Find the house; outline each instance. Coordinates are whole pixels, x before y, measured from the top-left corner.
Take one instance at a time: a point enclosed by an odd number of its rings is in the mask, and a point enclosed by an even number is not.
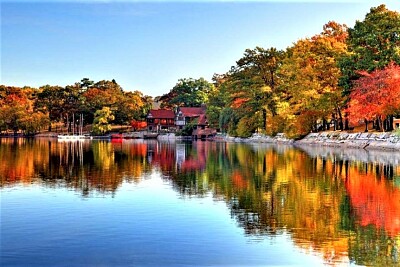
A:
[[[394,130],[399,129],[400,129],[400,118],[393,118],[393,129],[396,129]]]
[[[146,118],[147,126],[147,130],[150,132],[174,132],[177,130],[182,130],[189,123],[193,125],[192,139],[203,139],[215,136],[217,130],[210,128],[208,128],[208,124],[206,116],[206,106],[201,107],[178,107],[175,114],[173,110],[163,109],[151,109],[148,113]]]
[[[208,124],[206,117],[206,108],[207,107],[204,106],[200,107],[179,107],[177,110],[176,114],[175,123],[177,127],[177,129],[183,129],[185,125],[189,124],[190,123],[195,123],[195,129],[200,128],[205,129],[205,128]]]
[[[190,123],[194,123],[194,129],[192,135],[192,139],[204,139],[216,136],[216,130],[208,127],[208,123],[206,115],[206,109],[205,105],[200,107],[179,107],[177,111],[176,116],[175,122],[177,129],[183,129],[184,126]]]
[[[151,109],[148,113],[146,118],[147,126],[147,130],[151,132],[170,131],[174,131],[175,129],[175,114],[172,110],[162,109]]]

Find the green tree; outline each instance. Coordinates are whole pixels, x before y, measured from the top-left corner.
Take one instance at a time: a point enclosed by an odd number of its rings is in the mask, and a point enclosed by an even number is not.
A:
[[[371,72],[376,69],[382,69],[393,61],[400,65],[400,13],[388,10],[384,4],[379,6],[371,8],[369,13],[365,17],[364,21],[356,21],[355,26],[348,29],[348,37],[347,42],[350,53],[340,61],[340,68],[343,74],[340,80],[340,84],[344,89],[344,94],[349,94],[353,85],[353,81],[359,78],[359,71],[366,71]]]
[[[284,55],[284,52],[275,48],[263,49],[265,48],[257,47],[254,49],[246,49],[243,57],[237,61],[237,65],[231,69],[230,74],[234,84],[233,89],[233,93],[236,99],[243,100],[243,106],[252,113],[258,111],[262,112],[263,118],[263,122],[262,126],[265,131],[266,128],[266,118],[268,110],[272,116],[277,115],[277,107],[276,98],[277,94],[276,87],[278,81],[277,76],[277,70],[280,65]]]
[[[75,83],[74,85],[67,85],[63,91],[63,96],[62,96],[64,100],[62,106],[62,115],[65,125],[68,126],[68,132],[72,131],[72,129],[79,125],[78,114],[84,113],[86,109],[86,104],[84,96],[81,92],[79,83]],[[72,119],[75,118],[75,121]]]
[[[39,88],[39,92],[36,99],[35,104],[35,108],[40,111],[48,114],[48,118],[49,125],[48,130],[51,131],[52,129],[51,122],[59,120],[63,111],[62,108],[64,99],[63,96],[64,92],[64,88],[58,86],[54,86],[46,85]]]
[[[80,87],[84,90],[86,91],[87,90],[93,86],[94,85],[94,81],[93,81],[88,78],[83,78],[80,83]]]
[[[159,99],[162,103],[162,107],[173,107],[177,106],[194,107],[198,107],[202,105],[207,103],[208,99],[208,95],[214,90],[214,86],[203,78],[196,79],[190,78],[184,78],[178,80],[177,84],[170,90],[170,92],[160,97]]]
[[[112,113],[111,109],[108,107],[103,107],[102,109],[95,112],[94,120],[92,126],[92,130],[94,134],[100,134],[102,135],[106,133],[111,130],[111,121],[113,121],[115,117]]]
[[[234,109],[230,107],[226,107],[221,110],[221,111],[219,119],[219,128],[220,128],[222,132],[227,133],[233,136],[237,136],[236,128],[237,130],[237,125],[240,119]]]
[[[220,113],[223,117],[220,122],[233,121],[227,118],[228,113],[235,116],[237,122],[242,119],[254,132],[258,129],[266,130],[267,126],[267,115],[269,113],[273,117],[277,115],[277,99],[278,95],[277,88],[278,80],[277,75],[277,70],[285,53],[274,48],[266,49],[257,46],[255,49],[246,49],[243,57],[237,61],[235,66],[227,73],[218,87],[222,89],[224,93],[228,98],[225,111]],[[237,124],[233,125],[230,122],[229,130],[229,134],[237,133]],[[249,119],[249,116],[256,116],[258,119]],[[227,125],[220,125],[226,129]],[[252,122],[252,126],[247,124]]]
[[[215,90],[210,93],[208,97],[207,108],[206,112],[209,125],[214,128],[221,128],[220,122],[220,118],[222,111],[227,105],[229,101],[229,96],[226,85],[225,81],[226,79],[226,75],[220,75],[214,74],[213,78]]]

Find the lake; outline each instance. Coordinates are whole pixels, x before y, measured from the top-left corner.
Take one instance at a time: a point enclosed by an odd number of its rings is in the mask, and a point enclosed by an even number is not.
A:
[[[0,139],[1,247],[1,266],[278,266],[365,265],[394,266],[400,263],[400,153],[330,148],[280,146],[263,144],[241,144],[205,141],[191,142],[144,140],[60,142],[48,139]]]

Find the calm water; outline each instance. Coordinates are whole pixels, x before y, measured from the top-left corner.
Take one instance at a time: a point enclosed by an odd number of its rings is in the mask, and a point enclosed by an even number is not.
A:
[[[94,141],[72,142],[59,142],[50,140],[0,139],[1,244],[1,266],[272,266],[366,265],[377,266],[400,266],[400,153],[353,150],[306,148],[299,149],[283,146],[253,145],[209,142],[196,142],[190,143],[125,140],[121,142]]]

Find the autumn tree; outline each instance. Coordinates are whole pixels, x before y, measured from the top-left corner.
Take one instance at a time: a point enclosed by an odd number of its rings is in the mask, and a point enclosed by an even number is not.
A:
[[[114,123],[122,125],[129,124],[133,119],[137,120],[141,119],[144,115],[145,110],[144,107],[145,105],[143,95],[140,91],[135,91],[133,92],[125,92],[117,97],[117,100],[113,107],[115,118]]]
[[[48,120],[42,112],[35,112],[34,107],[35,96],[37,93],[37,89],[26,87],[22,88],[9,86],[0,86],[0,130],[4,131],[12,130],[16,135],[19,130],[26,134],[33,134],[39,131],[44,126],[48,124]]]
[[[287,125],[285,131],[292,137],[306,134],[312,130],[317,130],[317,123],[319,122],[325,126],[333,113],[338,120],[339,128],[343,130],[343,121],[342,110],[344,103],[341,92],[341,88],[338,87],[338,81],[341,74],[340,70],[337,65],[338,60],[347,53],[346,38],[347,37],[346,26],[333,22],[325,24],[321,33],[310,38],[298,40],[292,47],[288,48],[286,55],[278,72],[281,79],[280,87],[280,99],[278,111],[280,116],[279,120],[284,121]]]
[[[400,114],[400,66],[394,63],[390,63],[384,70],[377,69],[370,73],[363,71],[358,74],[363,76],[356,81],[354,83],[353,89],[350,95],[350,99],[348,111],[351,116],[351,120],[356,123],[362,119],[366,124],[366,131],[368,131],[368,121],[377,118],[381,130],[392,130],[390,120],[387,120],[387,117],[395,114]]]

